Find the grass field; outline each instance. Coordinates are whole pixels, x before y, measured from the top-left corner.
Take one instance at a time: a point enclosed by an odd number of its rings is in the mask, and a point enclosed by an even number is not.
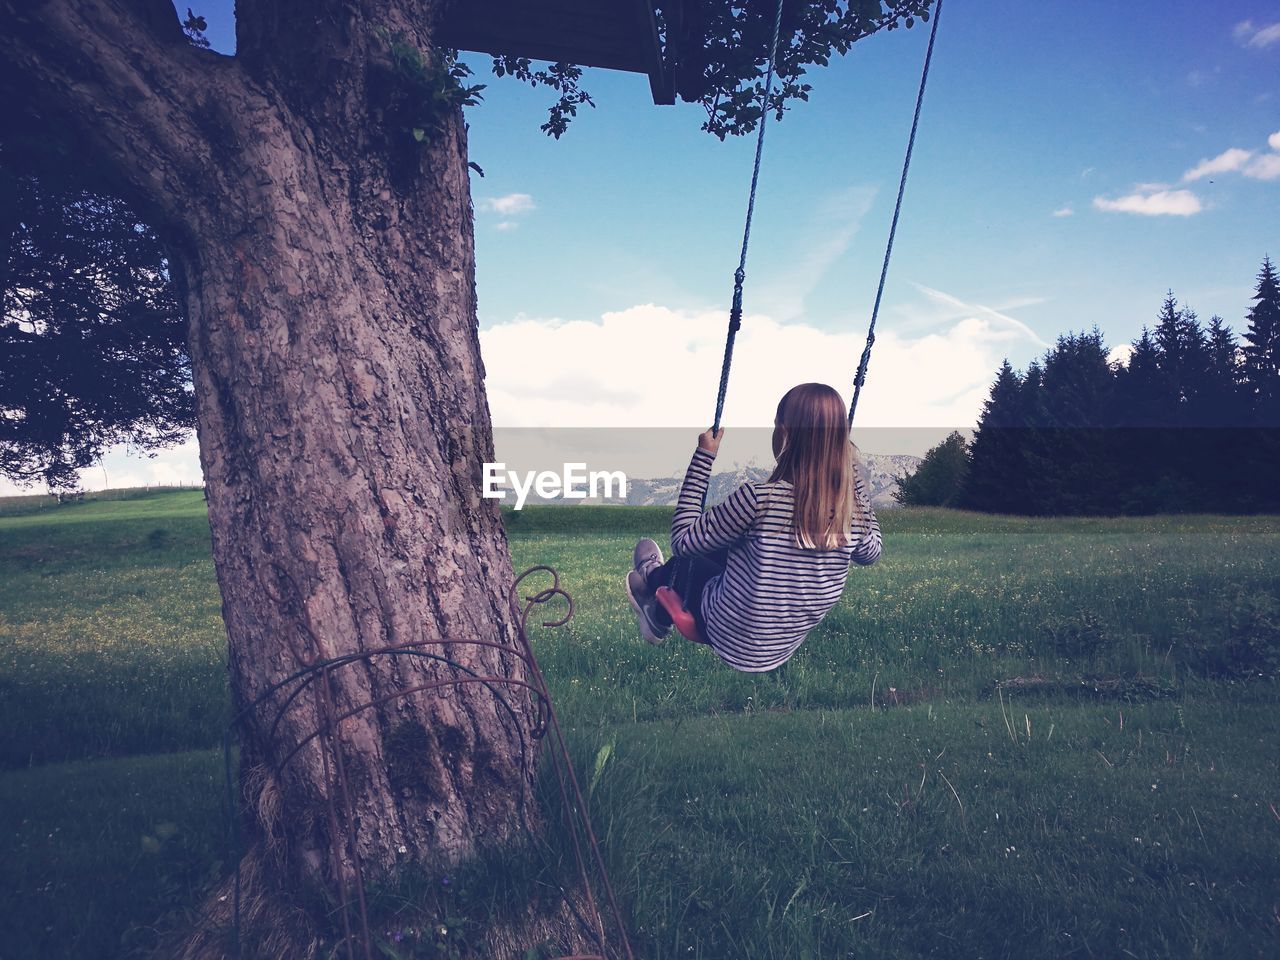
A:
[[[1280,518],[1014,519],[935,511],[884,513],[885,555],[875,567],[854,569],[845,598],[784,669],[768,675],[735,674],[702,648],[672,640],[658,649],[638,641],[620,585],[635,537],[665,531],[668,509],[534,508],[506,516],[517,568],[542,561],[558,568],[579,609],[569,628],[533,637],[584,776],[605,743],[613,746],[593,794],[593,812],[641,958],[1014,957],[1270,957],[1280,955],[1280,694],[1271,678],[1280,656]],[[201,493],[193,490],[69,504],[0,503],[0,959],[143,955],[159,922],[192,907],[222,867],[221,754],[215,747],[228,714],[224,640]],[[995,679],[1035,675],[1076,681],[1083,675],[1143,679],[1169,695],[1147,700],[1135,681],[1126,699],[1023,692],[987,696]],[[403,956],[444,956],[410,935],[397,948]]]

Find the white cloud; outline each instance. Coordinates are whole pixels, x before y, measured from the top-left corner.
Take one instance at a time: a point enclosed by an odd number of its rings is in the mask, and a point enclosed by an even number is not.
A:
[[[480,331],[489,403],[494,422],[505,427],[629,426],[694,427],[712,416],[724,345],[725,317],[720,310],[692,311],[647,304],[605,314],[599,321],[518,319]],[[858,408],[860,427],[966,426],[975,423],[995,372],[1004,357],[1036,353],[1044,343],[1021,322],[983,307],[957,320],[912,337],[889,325],[879,330],[867,384]],[[784,324],[762,313],[746,317],[737,338],[726,409],[726,426],[770,426],[778,398],[795,383],[814,380],[831,383],[847,397],[865,337],[861,321],[838,333],[798,323]],[[960,302],[941,291],[928,291],[934,297]]]
[[[1004,328],[1015,339],[1022,337],[1040,347],[1048,347],[1028,326],[1010,315],[1009,311],[1015,311],[1044,304],[1045,298],[1037,296],[1019,296],[995,305],[967,302],[952,295],[910,280],[908,284],[923,296],[924,300],[891,303],[882,311],[881,328],[892,328],[900,336],[920,336],[946,328],[956,322],[974,316],[985,318]]]
[[[535,209],[535,204],[531,195],[524,193],[512,193],[504,196],[483,198],[479,200],[478,207],[482,212],[491,213],[496,213],[505,217],[510,217],[530,212]]]
[[[1242,171],[1245,176],[1253,179],[1270,181],[1280,177],[1280,152],[1260,155],[1250,162]]]
[[[1194,181],[1210,175],[1232,172],[1238,172],[1249,178],[1257,180],[1272,180],[1280,178],[1280,131],[1268,136],[1267,143],[1273,152],[1265,153],[1233,147],[1212,158],[1202,160],[1184,174],[1183,181]],[[1159,185],[1139,185],[1137,192],[1142,193],[1160,189]]]
[[[1134,351],[1133,345],[1125,343],[1115,346],[1109,352],[1107,356],[1108,363],[1127,366],[1130,358]]]
[[[1253,155],[1253,151],[1237,148],[1229,148],[1214,158],[1201,160],[1196,166],[1186,172],[1183,177],[1183,181],[1194,181],[1210,175],[1221,173],[1241,170]]]
[[[1201,202],[1195,194],[1187,190],[1160,190],[1153,192],[1144,192],[1140,191],[1114,199],[1099,196],[1094,198],[1093,205],[1096,209],[1112,212],[1132,213],[1147,216],[1171,215],[1178,216],[1189,216],[1199,212],[1203,209]]]
[[[516,229],[519,225],[516,221],[505,220],[500,222],[495,225],[496,230],[505,232]]]
[[[1260,25],[1255,25],[1251,19],[1236,24],[1233,30],[1233,35],[1237,42],[1246,47],[1259,49],[1268,47],[1280,41],[1280,22]]]
[[[1050,345],[1043,340],[1027,325],[999,309],[976,303],[967,302],[945,292],[913,282],[914,287],[924,294],[933,304],[945,306],[948,310],[934,321],[935,327],[956,320],[964,320],[976,315],[993,323],[992,337],[1005,340],[1023,340],[1045,349]],[[1015,302],[1020,306],[1031,306],[1044,302],[1042,297],[1029,297]]]
[[[1055,217],[1068,217],[1073,215],[1074,211],[1071,206],[1067,205],[1053,211],[1052,216]]]
[[[722,310],[681,310],[647,303],[587,320],[517,318],[479,331],[489,404],[494,423],[501,427],[704,427],[713,415],[727,319]],[[892,322],[883,316],[858,414],[858,428],[905,428],[902,433],[878,429],[870,452],[922,452],[952,429],[974,425],[1001,360],[1008,355],[1018,366],[1047,346],[1024,322],[1001,311],[917,284],[925,300],[892,310]],[[746,316],[736,342],[724,422],[728,428],[771,426],[778,398],[795,383],[815,380],[833,385],[847,398],[865,339],[865,317],[852,317],[840,332],[797,323],[781,323],[764,313]],[[106,458],[106,474],[97,466],[81,473],[85,489],[201,482],[198,448],[195,438],[150,460],[113,449]],[[19,490],[0,481],[0,494],[42,492],[41,488]],[[925,444],[920,428],[944,428]],[[1039,303],[1034,297],[1016,303]]]

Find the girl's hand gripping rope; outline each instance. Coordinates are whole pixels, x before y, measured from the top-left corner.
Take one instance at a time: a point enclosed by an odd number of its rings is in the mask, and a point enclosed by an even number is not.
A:
[[[717,454],[719,446],[725,431],[722,426],[717,432],[712,427],[698,436],[698,447],[712,454],[713,456]]]

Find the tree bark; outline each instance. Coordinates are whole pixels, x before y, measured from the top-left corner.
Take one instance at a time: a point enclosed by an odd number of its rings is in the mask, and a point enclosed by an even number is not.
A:
[[[480,499],[480,466],[493,452],[477,333],[472,215],[464,122],[454,110],[424,146],[386,125],[369,69],[376,25],[385,24],[427,52],[435,2],[238,4],[240,53],[232,59],[188,46],[166,0],[0,0],[0,92],[24,90],[34,116],[56,117],[84,142],[171,244],[174,275],[184,292],[214,557],[228,635],[231,682],[237,708],[253,702],[270,685],[318,659],[422,640],[452,641],[441,653],[482,675],[523,678],[519,661],[468,640],[514,642],[506,595],[513,571],[495,502]],[[528,767],[521,766],[521,736],[489,691],[477,685],[419,693],[365,710],[340,722],[334,752],[319,737],[278,770],[288,751],[324,724],[321,705],[330,697],[334,715],[456,671],[420,658],[382,657],[340,667],[293,702],[270,737],[278,696],[244,718],[240,773],[254,873],[291,890],[325,886],[350,873],[353,850],[369,876],[411,863],[442,871],[534,819]],[[344,772],[351,804],[327,814],[336,765]],[[520,687],[505,689],[527,737],[533,707]]]
[[[504,590],[512,578],[505,540],[493,503],[479,499],[479,464],[493,456],[476,330],[471,225],[463,130],[454,122],[429,157],[415,191],[397,190],[366,161],[351,184],[337,181],[307,148],[309,130],[273,131],[250,148],[261,207],[248,224],[211,216],[196,230],[201,243],[176,258],[186,286],[202,460],[235,689],[243,704],[304,663],[375,647],[433,639],[511,641]],[[352,748],[346,773],[356,784],[362,860],[390,869],[402,845],[448,863],[471,852],[475,838],[508,821],[518,791],[518,754],[489,693],[468,688],[399,701],[344,721],[341,739]],[[334,706],[341,712],[439,673],[418,661],[356,663],[334,675]],[[309,748],[293,761],[282,786],[285,798],[314,801],[323,778],[321,751]],[[288,843],[318,867],[325,857],[324,828],[291,822]],[[277,744],[295,744],[319,723],[312,704],[298,703],[280,726]],[[448,655],[485,674],[514,673],[488,649],[457,646]],[[249,737],[251,761],[283,754]]]

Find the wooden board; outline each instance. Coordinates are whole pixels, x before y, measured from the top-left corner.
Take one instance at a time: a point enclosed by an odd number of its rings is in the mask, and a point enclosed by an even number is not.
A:
[[[675,100],[665,73],[651,0],[457,0],[436,32],[439,44],[462,50],[597,67],[648,74],[655,103],[670,103]]]

